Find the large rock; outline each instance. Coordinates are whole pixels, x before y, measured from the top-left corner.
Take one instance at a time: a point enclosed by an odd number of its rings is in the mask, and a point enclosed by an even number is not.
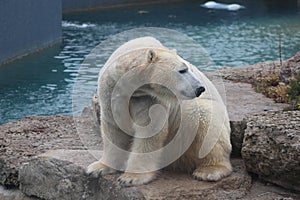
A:
[[[86,175],[85,169],[89,163],[96,160],[88,151],[64,150],[57,150],[55,151],[50,151],[35,158],[22,166],[20,170],[20,188],[25,194],[42,198],[48,200],[53,199],[66,200],[68,199],[77,200],[124,199],[236,199],[241,198],[247,194],[251,186],[251,177],[245,171],[242,160],[233,160],[234,171],[231,176],[225,178],[218,182],[203,182],[192,179],[191,175],[163,171],[157,180],[147,185],[125,188],[121,188],[116,182],[118,175],[110,175],[102,177],[98,179]]]
[[[68,149],[85,149],[77,132],[73,117],[63,116],[51,116],[47,117],[29,117],[18,121],[5,124],[0,126],[0,184],[4,185],[7,187],[18,187],[19,183],[18,178],[18,172],[20,164],[27,161],[36,155],[38,155],[50,149],[59,149],[63,148]]]
[[[26,195],[19,190],[15,189],[9,189],[9,190],[5,188],[2,186],[0,186],[0,200],[41,200],[38,198],[34,197],[30,197]]]
[[[300,111],[287,111],[285,112],[281,111],[279,112],[266,112],[265,114],[255,115],[250,118],[245,133],[242,151],[242,156],[245,162],[248,171],[259,175],[260,178],[287,188],[300,191]]]

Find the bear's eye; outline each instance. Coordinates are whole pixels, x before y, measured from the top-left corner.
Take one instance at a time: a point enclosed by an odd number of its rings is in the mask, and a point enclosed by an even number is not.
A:
[[[185,73],[189,70],[187,68],[185,69],[184,69],[177,71],[181,74]]]

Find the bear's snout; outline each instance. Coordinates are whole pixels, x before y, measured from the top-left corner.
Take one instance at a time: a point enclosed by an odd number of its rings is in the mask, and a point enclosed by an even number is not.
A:
[[[196,88],[195,93],[196,97],[199,97],[205,90],[205,88],[201,86],[201,87]]]

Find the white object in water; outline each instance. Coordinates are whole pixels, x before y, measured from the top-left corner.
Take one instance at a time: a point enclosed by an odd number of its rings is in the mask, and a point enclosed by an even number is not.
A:
[[[218,3],[214,1],[209,1],[207,2],[203,4],[202,3],[202,7],[203,7],[211,9],[222,9],[224,10],[235,11],[246,7],[243,6],[238,4],[228,4]]]
[[[94,27],[97,25],[93,24],[87,23],[80,24],[76,22],[72,23],[74,22],[62,21],[62,26],[65,27],[80,28],[85,28]]]

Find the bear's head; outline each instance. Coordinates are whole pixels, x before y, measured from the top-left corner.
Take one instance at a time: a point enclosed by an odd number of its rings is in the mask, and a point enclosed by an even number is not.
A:
[[[148,77],[149,84],[141,88],[142,91],[147,93],[155,97],[165,97],[169,98],[172,96],[177,98],[186,99],[192,99],[200,96],[205,90],[198,77],[194,73],[190,66],[190,64],[179,56],[174,50],[164,49],[158,49],[154,48],[152,49],[148,49],[144,52],[146,55],[146,59],[144,60],[143,71],[143,75]]]

